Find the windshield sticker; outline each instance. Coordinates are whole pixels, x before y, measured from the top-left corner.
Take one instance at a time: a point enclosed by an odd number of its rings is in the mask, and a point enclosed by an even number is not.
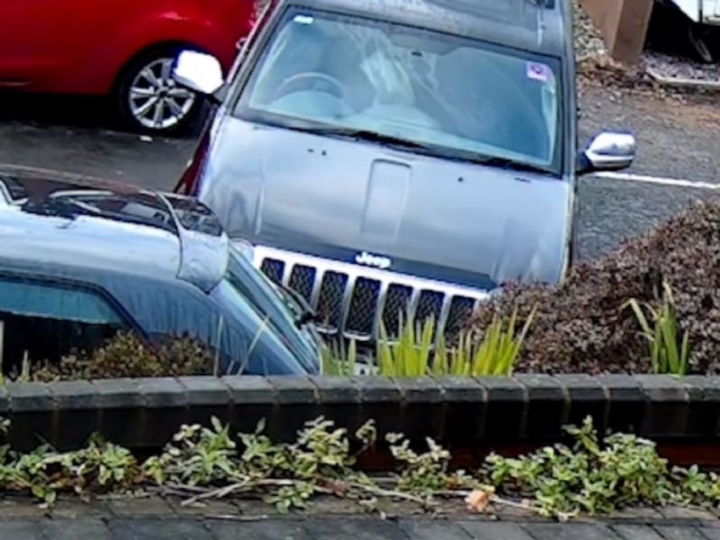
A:
[[[298,15],[294,17],[294,22],[300,24],[309,25],[313,23],[314,19],[312,16],[302,15]]]
[[[551,73],[549,67],[543,64],[531,62],[527,62],[527,77],[531,79],[543,82],[547,82],[549,80]]]

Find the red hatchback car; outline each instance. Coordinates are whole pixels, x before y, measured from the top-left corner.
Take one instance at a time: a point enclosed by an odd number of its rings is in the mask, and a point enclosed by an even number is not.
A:
[[[172,65],[179,50],[195,49],[217,56],[227,73],[236,56],[238,41],[250,32],[255,7],[253,0],[0,0],[0,87],[42,93],[100,95],[110,96],[123,119],[131,129],[158,134],[178,130],[190,124],[201,108],[200,99],[186,89],[176,86],[171,75]]]

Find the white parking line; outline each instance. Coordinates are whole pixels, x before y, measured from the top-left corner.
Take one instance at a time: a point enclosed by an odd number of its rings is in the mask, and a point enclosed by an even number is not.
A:
[[[716,184],[712,183],[682,179],[671,178],[615,172],[600,172],[593,175],[599,178],[632,182],[646,183],[676,187],[686,187],[698,189],[720,190],[720,183]]]

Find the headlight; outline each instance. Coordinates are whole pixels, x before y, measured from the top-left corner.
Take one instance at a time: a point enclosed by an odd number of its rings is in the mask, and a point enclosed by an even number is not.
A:
[[[243,239],[232,239],[231,242],[232,246],[242,255],[250,262],[252,263],[254,259],[254,245],[247,241]]]

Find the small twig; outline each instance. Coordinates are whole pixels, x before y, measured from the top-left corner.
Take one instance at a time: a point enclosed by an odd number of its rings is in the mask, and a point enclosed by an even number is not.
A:
[[[499,497],[496,495],[492,495],[489,502],[502,505],[521,509],[531,511],[537,511],[537,509],[531,505],[520,503],[510,500]]]
[[[237,491],[263,487],[286,487],[295,485],[298,481],[286,479],[260,479],[256,480],[247,480],[219,488],[210,490],[206,490],[182,502],[181,505],[185,506],[193,504],[203,500],[214,498],[223,498]],[[335,494],[332,490],[314,485],[314,491],[318,493],[327,494]]]
[[[347,483],[348,487],[356,489],[379,496],[383,497],[403,499],[420,504],[425,504],[426,502],[424,499],[414,495],[398,491],[385,489],[375,486],[369,486],[358,483]]]
[[[221,498],[226,496],[233,492],[243,488],[249,485],[249,481],[245,480],[245,481],[233,484],[201,493],[183,501],[180,506],[186,506],[194,504],[202,500],[213,498]]]
[[[162,496],[167,496],[188,497],[188,492],[184,490],[174,488],[165,486],[162,486],[157,488],[153,487],[147,489],[151,492],[160,494]]]
[[[166,484],[161,488],[168,488],[186,492],[197,493],[204,493],[208,491],[208,488],[206,488],[190,485],[178,484],[172,483],[168,483],[170,484]]]

